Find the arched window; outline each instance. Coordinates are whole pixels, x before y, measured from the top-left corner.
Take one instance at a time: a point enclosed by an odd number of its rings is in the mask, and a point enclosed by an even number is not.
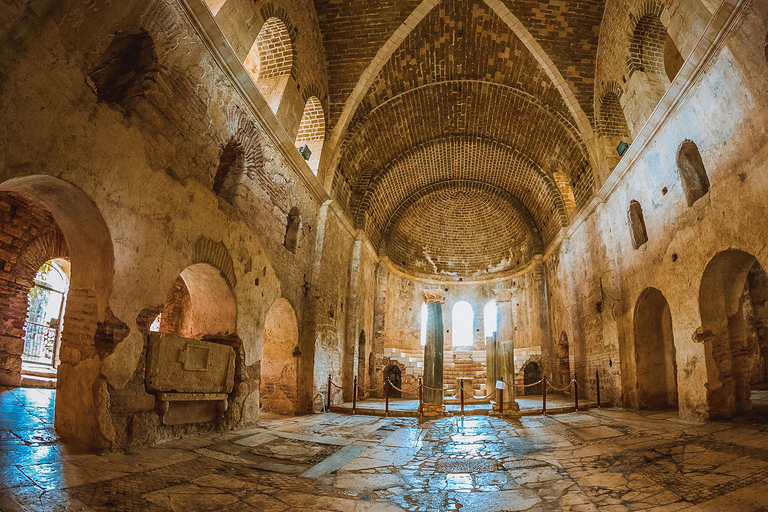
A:
[[[684,192],[687,200],[688,206],[692,206],[694,203],[708,192],[710,184],[700,153],[695,143],[689,140],[685,140],[682,145],[678,153],[677,164]]]
[[[648,238],[646,228],[640,203],[635,200],[631,200],[628,215],[630,226],[633,248],[637,249],[647,242]]]
[[[621,143],[631,143],[632,139],[625,114],[620,100],[623,96],[623,91],[620,85],[614,82],[609,82],[596,105],[597,133],[602,146],[609,171],[613,170],[623,155],[618,150]]]
[[[295,144],[302,154],[315,174],[317,174],[319,163],[325,135],[325,120],[323,108],[319,99],[313,96],[309,98],[305,106]]]
[[[467,301],[459,301],[454,306],[452,310],[452,321],[453,347],[461,346],[466,347],[473,345],[474,315],[472,306]]]
[[[271,110],[276,113],[283,95],[284,90],[293,67],[293,48],[289,32],[284,22],[275,17],[266,20],[244,62],[245,68],[270,106]]]
[[[421,321],[420,331],[420,335],[421,345],[424,346],[426,345],[427,328],[428,316],[428,307],[426,303],[423,303],[421,307],[420,319]]]
[[[297,207],[293,207],[288,214],[286,232],[284,240],[284,247],[293,254],[295,254],[298,246],[298,241],[301,224],[301,216]]]
[[[486,338],[492,337],[497,330],[497,319],[498,309],[495,300],[491,300],[485,305],[484,310],[484,330]]]
[[[28,293],[28,304],[27,317],[24,326],[24,347],[22,357],[22,363],[36,363],[54,367],[60,342],[66,300],[69,288],[69,260],[56,259],[45,262],[34,277],[34,285]]]

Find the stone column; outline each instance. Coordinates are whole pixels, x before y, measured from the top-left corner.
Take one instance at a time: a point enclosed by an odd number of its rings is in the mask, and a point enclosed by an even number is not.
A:
[[[504,408],[511,411],[520,409],[515,400],[516,396],[515,387],[514,344],[513,289],[499,289],[494,290],[498,314],[497,320],[496,365],[496,379],[503,378],[507,385],[504,391]]]
[[[496,348],[497,333],[495,331],[491,337],[486,337],[486,373],[487,377],[486,394],[490,394],[495,388],[497,378],[496,365],[497,367]]]
[[[428,309],[427,332],[424,356],[424,388],[423,392],[424,410],[425,415],[433,414],[444,411],[443,400],[443,392],[431,390],[426,387],[443,389],[443,370],[444,340],[442,310],[442,305],[445,301],[445,295],[443,290],[424,290],[424,299]]]

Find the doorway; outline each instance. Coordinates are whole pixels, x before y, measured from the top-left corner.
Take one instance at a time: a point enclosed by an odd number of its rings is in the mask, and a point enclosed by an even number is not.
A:
[[[396,365],[391,365],[385,369],[384,374],[384,381],[386,382],[387,378],[394,386],[402,390],[401,371]],[[402,395],[400,391],[394,387],[390,387],[389,394],[389,398],[402,398]]]
[[[531,362],[524,368],[524,384],[529,385],[537,382],[541,380],[541,368],[536,362]],[[542,394],[542,387],[540,381],[538,384],[524,388],[524,395],[538,395]]]

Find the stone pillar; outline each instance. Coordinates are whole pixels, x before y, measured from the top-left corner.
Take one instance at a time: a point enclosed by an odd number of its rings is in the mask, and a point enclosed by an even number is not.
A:
[[[486,373],[487,379],[486,390],[486,394],[490,394],[495,388],[497,378],[496,365],[497,367],[496,348],[497,333],[495,331],[491,337],[486,337]]]
[[[443,370],[444,340],[442,310],[442,305],[445,301],[445,293],[441,290],[424,290],[424,299],[428,309],[427,332],[424,356],[424,388],[423,392],[424,410],[425,415],[435,414],[444,411],[443,400],[443,392],[431,390],[426,387],[443,389]]]
[[[516,402],[514,355],[514,344],[513,289],[498,289],[494,290],[497,307],[496,360],[496,379],[503,378],[507,385],[504,391],[504,408],[511,411],[520,410]]]

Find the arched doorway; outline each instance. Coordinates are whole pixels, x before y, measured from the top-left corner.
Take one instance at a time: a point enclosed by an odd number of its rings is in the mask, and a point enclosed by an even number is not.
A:
[[[535,362],[529,362],[524,369],[524,385],[528,386],[528,385],[536,383],[542,379],[540,366]],[[540,382],[539,384],[524,388],[524,395],[538,395],[542,394],[542,387]]]
[[[634,312],[633,336],[637,379],[638,405],[642,408],[677,406],[677,370],[670,308],[663,294],[656,288],[647,288],[640,294]]]
[[[358,387],[358,395],[361,399],[365,394],[364,388],[366,385],[366,356],[365,358],[366,350],[366,339],[364,330],[361,330],[358,342],[358,360],[357,365]]]
[[[293,355],[298,346],[298,329],[296,316],[293,308],[287,299],[280,298],[271,305],[265,321],[262,349],[260,399],[262,410],[282,414],[290,414],[296,412],[298,405],[297,382],[297,358]]]
[[[706,351],[709,412],[710,418],[726,418],[751,410],[753,388],[765,387],[768,355],[768,311],[765,303],[768,298],[768,275],[753,255],[739,250],[726,250],[715,255],[705,268],[699,294],[699,305],[702,324],[696,337],[705,344]]]
[[[401,370],[395,365],[391,365],[384,370],[384,381],[386,382],[388,378],[392,384],[398,388],[402,389]],[[390,387],[389,392],[389,396],[392,398],[402,398],[401,392],[393,387]]]
[[[14,345],[13,354],[0,354],[0,385],[16,386],[20,384],[30,289],[35,285],[35,276],[46,262],[60,257],[70,265],[67,305],[59,322],[60,358],[57,375],[54,424],[59,437],[87,446],[106,448],[111,445],[105,422],[99,420],[110,416],[109,401],[96,401],[97,390],[101,390],[101,359],[109,350],[100,331],[120,323],[109,309],[114,263],[113,248],[110,233],[98,209],[87,195],[75,186],[51,176],[37,175],[11,179],[0,184],[0,202],[4,203],[1,223],[7,228],[20,234],[11,246],[15,257],[3,258],[2,266],[5,271],[0,278],[0,312],[6,320],[0,327],[6,346]]]
[[[163,309],[150,330],[156,329],[160,332],[200,339],[204,336],[213,336],[224,337],[236,333],[237,325],[237,314],[235,297],[230,286],[222,276],[221,270],[207,263],[199,263],[190,266],[183,270],[169,289]]]
[[[67,258],[57,258],[48,261],[41,266],[34,278],[34,283],[28,294],[28,306],[26,320],[24,326],[24,349],[22,355],[22,385],[33,387],[55,387],[56,375],[55,370],[59,363],[59,353],[67,293],[69,289],[70,264]]]

